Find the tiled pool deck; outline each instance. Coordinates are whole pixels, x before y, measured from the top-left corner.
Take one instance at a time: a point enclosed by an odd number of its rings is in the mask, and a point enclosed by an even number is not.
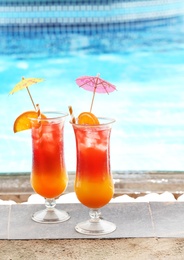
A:
[[[115,223],[117,227],[116,231],[106,236],[100,238],[123,238],[166,237],[164,238],[173,237],[184,238],[184,202],[175,200],[165,202],[139,201],[120,203],[110,203],[102,209],[102,217]],[[70,214],[71,218],[66,222],[58,224],[39,224],[32,221],[31,216],[34,212],[41,208],[46,207],[42,204],[23,204],[16,200],[17,204],[7,205],[0,205],[0,239],[68,239],[75,238],[73,239],[88,238],[84,235],[78,234],[74,228],[77,223],[88,218],[88,209],[81,204],[76,202],[72,199],[69,204],[68,200],[64,203],[61,202],[56,206],[65,210]],[[115,183],[115,190],[116,196],[123,194],[145,194],[149,191],[160,193],[166,191],[172,192],[175,191],[175,198],[180,194],[184,193],[184,176],[183,172],[145,172],[137,174],[136,172],[124,173],[119,174],[117,172],[113,174]],[[26,191],[30,195],[32,191],[29,180],[30,174],[25,175],[1,175],[0,190],[1,198],[7,194],[16,194],[15,198],[21,194],[26,195]],[[70,173],[70,180],[68,185],[67,192],[72,192],[73,188],[75,175]]]
[[[79,234],[74,229],[75,224],[87,218],[89,213],[81,204],[70,204],[58,205],[58,208],[65,208],[69,213],[71,217],[68,221],[58,224],[40,224],[31,220],[31,214],[36,210],[43,208],[43,205],[24,204],[4,205],[0,205],[0,248],[0,260],[18,260],[22,259],[37,260],[48,260],[55,259],[70,260],[74,259],[85,260],[119,260],[123,259],[142,260],[176,260],[184,260],[184,223],[183,219],[184,211],[184,203],[180,202],[168,202],[170,203],[156,202],[145,203],[139,202],[133,202],[131,203],[114,203],[110,204],[103,209],[103,217],[116,223],[117,227],[116,231],[108,235],[96,237],[91,237]]]
[[[120,259],[149,260],[180,260],[184,260],[184,202],[177,201],[167,202],[137,202],[111,203],[102,209],[102,217],[117,224],[116,231],[107,235],[95,237],[88,236],[77,233],[74,228],[77,223],[88,218],[88,209],[79,203],[68,203],[58,204],[57,207],[65,210],[69,213],[71,217],[68,221],[58,224],[41,224],[34,222],[31,218],[32,213],[39,209],[43,208],[44,204],[23,204],[19,203],[10,205],[0,205],[0,260],[18,260],[22,259],[37,260],[58,259],[67,260],[71,259],[88,260],[122,260]],[[117,181],[116,184],[116,190],[117,194],[127,193],[131,194],[136,191],[140,194],[145,193],[148,191],[162,192],[166,190],[170,192],[175,191],[175,195],[183,193],[184,189],[183,173],[175,173],[174,175],[158,173],[149,174],[136,178],[132,177],[127,179],[123,177],[122,183]],[[10,178],[1,178],[1,197],[6,196],[5,190],[11,194],[11,187],[15,194],[14,198],[20,198],[21,192],[25,196],[26,192],[31,193],[28,176],[18,177],[15,176]],[[69,191],[73,184],[70,184]]]
[[[184,202],[148,202],[150,203],[142,202],[131,202],[129,203],[115,203],[109,204],[102,209],[102,215],[104,218],[113,222],[117,225],[117,230],[110,234],[97,237],[98,238],[138,238],[136,237],[143,238],[184,238]],[[80,204],[58,204],[57,207],[65,210],[70,214],[71,218],[65,222],[57,224],[42,224],[34,222],[31,218],[32,213],[40,209],[44,208],[44,204],[16,204],[12,205],[0,205],[0,239],[74,239],[97,238],[93,236],[82,235],[76,232],[74,228],[78,222],[88,219],[88,209]]]

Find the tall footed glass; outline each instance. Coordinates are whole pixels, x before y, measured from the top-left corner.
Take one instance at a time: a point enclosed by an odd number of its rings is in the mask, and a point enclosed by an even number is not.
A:
[[[110,201],[113,196],[114,191],[114,187],[113,180],[110,167],[110,136],[112,124],[115,120],[106,118],[98,118],[100,123],[99,125],[88,125],[72,124],[74,130],[76,142],[77,163],[76,170],[75,186],[75,190],[77,197],[81,203],[90,209],[89,213],[90,219],[81,223],[77,224],[75,228],[79,233],[91,235],[100,235],[107,234],[112,232],[116,229],[116,225],[106,220],[102,219],[101,215],[100,208],[106,205]]]
[[[56,223],[65,221],[69,219],[70,217],[66,211],[62,210],[55,209],[56,203],[55,199],[63,193],[67,186],[68,182],[68,177],[65,165],[64,152],[64,145],[63,136],[64,124],[67,114],[62,113],[58,112],[46,112],[42,113],[47,117],[45,118],[31,118],[32,140],[32,163],[31,184],[35,192],[45,198],[45,204],[46,208],[33,214],[32,219],[37,222],[44,223]]]

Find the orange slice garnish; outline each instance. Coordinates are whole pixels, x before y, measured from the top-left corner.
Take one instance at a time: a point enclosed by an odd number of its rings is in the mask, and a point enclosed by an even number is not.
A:
[[[23,113],[18,116],[14,122],[13,129],[14,133],[19,132],[25,130],[31,129],[31,123],[30,118],[38,118],[38,115],[36,111],[27,111]],[[46,116],[42,114],[41,113],[41,118],[46,118]]]
[[[78,117],[78,124],[87,125],[97,125],[99,124],[99,120],[98,119],[95,115],[90,112],[82,112]]]

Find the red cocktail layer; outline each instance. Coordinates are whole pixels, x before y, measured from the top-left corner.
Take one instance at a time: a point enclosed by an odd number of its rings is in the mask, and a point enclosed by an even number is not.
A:
[[[113,195],[114,191],[114,187],[110,169],[109,149],[108,144],[108,137],[110,133],[109,129],[103,130],[96,128],[89,132],[90,131],[75,128],[75,133],[77,137],[77,169],[75,185],[75,191],[77,196],[81,203],[90,208],[99,208],[107,204],[111,199]]]
[[[46,122],[39,127],[33,127],[32,130],[33,154],[33,165],[31,177],[31,183],[33,188],[35,192],[46,198],[55,198],[62,194],[66,187],[68,179],[66,171],[64,159],[63,154],[63,138],[62,133],[63,129],[61,124],[54,124]]]

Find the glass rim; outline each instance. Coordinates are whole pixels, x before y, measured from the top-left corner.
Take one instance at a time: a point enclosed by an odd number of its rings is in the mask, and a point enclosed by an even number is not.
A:
[[[30,121],[31,120],[48,121],[46,120],[55,120],[67,117],[69,114],[65,112],[55,111],[42,111],[41,114],[46,115],[50,115],[48,114],[53,115],[55,114],[57,116],[52,116],[44,118],[40,118],[36,117],[37,118],[29,117]]]
[[[104,120],[108,121],[103,123],[90,125],[86,124],[83,124],[73,123],[71,120],[69,121],[71,125],[78,127],[87,127],[85,128],[90,127],[88,128],[95,127],[100,127],[112,124],[113,123],[116,121],[114,118],[104,117],[98,116],[100,117],[96,117],[100,120],[98,121],[103,120]],[[77,121],[77,118],[76,119]]]

